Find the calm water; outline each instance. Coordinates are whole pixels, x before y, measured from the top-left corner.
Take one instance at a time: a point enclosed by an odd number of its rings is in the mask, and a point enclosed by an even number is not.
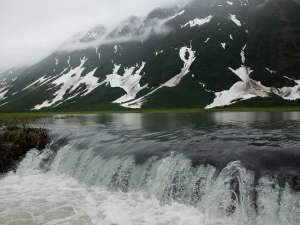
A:
[[[44,126],[49,129],[53,142],[42,155],[32,150],[19,166],[16,173],[11,173],[0,179],[0,224],[19,225],[44,224],[79,224],[117,224],[121,225],[134,224],[181,224],[218,225],[225,224],[296,225],[300,224],[300,113],[233,113],[222,112],[216,113],[164,114],[120,114],[77,116],[55,116],[37,122],[36,126]]]

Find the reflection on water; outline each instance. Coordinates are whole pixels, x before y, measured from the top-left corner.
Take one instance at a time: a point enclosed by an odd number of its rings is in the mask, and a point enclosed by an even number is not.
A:
[[[78,124],[82,125],[105,124],[118,124],[125,127],[127,129],[162,130],[176,128],[181,128],[182,126],[199,127],[203,127],[213,125],[243,125],[251,127],[261,123],[271,125],[275,128],[280,127],[282,123],[293,122],[300,123],[300,112],[213,112],[208,112],[206,113],[117,113],[98,115],[58,115],[45,119],[47,123],[59,125]]]
[[[217,112],[215,113],[202,113],[154,114],[133,113],[73,116],[62,116],[58,115],[39,122],[46,124],[53,134],[63,134],[71,140],[79,142],[78,149],[91,148],[101,156],[106,157],[134,155],[139,162],[143,162],[153,156],[164,157],[172,152],[183,154],[197,164],[208,162],[213,165],[222,167],[235,160],[240,160],[249,168],[257,170],[274,169],[278,170],[283,167],[293,166],[300,167],[298,160],[300,160],[300,113],[286,113],[246,112]]]
[[[0,179],[0,224],[13,225],[170,225],[300,225],[300,128],[300,115],[296,113],[220,113],[160,114],[118,114],[75,116],[55,116],[39,121],[36,125],[44,125],[49,129],[53,141],[47,150],[42,153],[32,150],[20,164],[16,173],[10,173]]]
[[[297,147],[300,139],[300,113],[296,112],[277,113],[259,112],[218,112],[214,113],[201,113],[157,114],[129,113],[97,115],[71,116],[64,116],[56,115],[38,123],[46,124],[55,129],[59,126],[63,127],[79,126],[83,129],[87,128],[88,126],[105,130],[110,129],[123,134],[135,136],[137,131],[142,135],[146,136],[154,132],[163,133],[167,133],[171,135],[177,135],[177,138],[183,138],[192,136],[200,138],[203,136],[209,136],[211,139],[211,144],[215,139],[245,141],[250,145],[257,140],[262,142],[261,145],[282,147]]]

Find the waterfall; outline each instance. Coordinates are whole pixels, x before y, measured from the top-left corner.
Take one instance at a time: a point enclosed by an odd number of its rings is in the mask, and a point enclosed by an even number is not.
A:
[[[12,173],[2,180],[2,186],[0,190],[0,199],[3,203],[8,197],[3,195],[9,183],[17,177],[24,179],[23,190],[19,190],[19,198],[25,198],[31,187],[33,192],[37,191],[37,199],[33,196],[31,202],[35,204],[40,204],[44,201],[54,201],[50,204],[54,209],[50,216],[66,218],[68,214],[67,222],[75,218],[79,218],[78,211],[85,216],[88,224],[99,224],[95,221],[104,221],[105,215],[99,215],[103,207],[109,207],[104,204],[120,204],[124,207],[132,207],[136,210],[131,204],[137,207],[143,207],[147,212],[147,208],[144,204],[154,204],[157,210],[167,210],[171,207],[183,207],[178,213],[180,217],[185,215],[181,215],[181,210],[189,211],[187,219],[191,219],[193,224],[235,224],[264,225],[291,224],[296,225],[300,220],[299,209],[300,195],[287,185],[283,187],[279,185],[276,178],[269,176],[262,176],[256,185],[254,172],[248,170],[238,161],[231,162],[224,168],[220,170],[210,165],[203,165],[193,166],[191,160],[180,154],[170,153],[168,157],[160,158],[151,157],[142,164],[136,163],[134,156],[104,158],[95,153],[94,149],[79,150],[70,144],[61,148],[53,158],[54,153],[49,150],[41,154],[34,150],[28,153],[26,158],[21,162],[16,173]],[[39,194],[46,195],[46,199],[39,199]],[[88,205],[83,205],[83,199],[88,200]],[[0,218],[6,213],[0,210]],[[52,162],[46,159],[53,156]],[[55,182],[59,187],[56,191]],[[130,222],[127,224],[140,224]],[[31,220],[34,216],[28,216]],[[4,207],[1,203],[0,209]],[[68,201],[63,203],[59,201]]]
[[[247,134],[241,132],[240,125],[216,129],[202,130],[194,130],[179,124],[180,132],[175,129],[173,120],[169,120],[170,130],[156,130],[149,126],[146,131],[139,127],[133,126],[131,119],[127,128],[123,127],[125,119],[120,121],[114,118],[111,122],[104,116],[106,126],[82,120],[85,126],[61,123],[66,119],[56,120],[58,124],[52,127],[52,144],[42,152],[31,150],[19,164],[16,171],[0,177],[0,225],[155,225],[300,225],[300,202],[298,162],[299,156],[296,151],[286,151],[287,147],[297,146],[297,138],[287,141],[280,132],[268,133],[258,133],[257,128],[247,128]],[[273,135],[277,135],[278,143],[285,143],[283,150],[275,147],[270,151],[269,143],[273,142]],[[139,126],[152,125],[154,120],[146,121],[150,118],[145,115],[144,121],[140,121]],[[269,139],[266,147],[249,144],[261,142]],[[119,120],[123,116],[115,116]],[[234,141],[231,140],[234,131]],[[249,135],[253,140],[247,139]]]

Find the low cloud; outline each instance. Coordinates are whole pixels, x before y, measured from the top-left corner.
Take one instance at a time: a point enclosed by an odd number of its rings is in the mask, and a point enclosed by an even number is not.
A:
[[[184,3],[187,0],[88,0],[28,0],[24,1],[16,0],[0,0],[0,27],[1,31],[0,40],[0,71],[11,67],[31,64],[40,60],[56,49],[71,36],[79,31],[87,30],[98,24],[104,24],[109,30],[116,26],[119,22],[132,15],[143,16],[156,7],[163,7],[168,5]]]
[[[83,49],[92,47],[96,47],[103,44],[121,43],[131,41],[142,41],[147,39],[151,34],[160,35],[166,35],[171,31],[171,27],[169,27],[166,23],[173,17],[171,16],[164,19],[153,19],[149,25],[145,26],[144,20],[140,19],[140,23],[136,23],[136,24],[128,22],[125,26],[131,26],[131,32],[125,34],[117,35],[119,34],[113,35],[120,28],[122,29],[124,25],[122,23],[110,30],[106,28],[106,31],[99,34],[93,29],[87,32],[80,33],[74,36],[69,40],[62,44],[59,49],[63,51],[72,51],[76,49]],[[104,29],[101,28],[102,32]],[[97,37],[94,39],[92,38]]]

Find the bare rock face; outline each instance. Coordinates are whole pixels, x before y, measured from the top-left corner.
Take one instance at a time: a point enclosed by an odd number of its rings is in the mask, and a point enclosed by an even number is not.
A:
[[[0,174],[10,171],[15,169],[18,162],[23,159],[27,152],[31,149],[35,148],[41,151],[46,147],[49,142],[49,137],[47,131],[48,130],[36,128],[23,128],[25,127],[4,127],[0,128]]]

